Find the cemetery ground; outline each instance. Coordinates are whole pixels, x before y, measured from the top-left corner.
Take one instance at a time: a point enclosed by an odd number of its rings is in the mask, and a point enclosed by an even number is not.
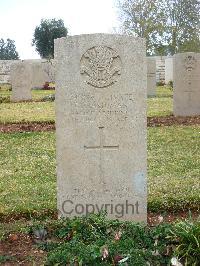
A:
[[[19,263],[23,265],[42,265],[45,260],[48,265],[66,265],[71,260],[71,265],[146,265],[146,260],[152,265],[168,265],[174,250],[178,245],[183,244],[175,253],[185,262],[187,256],[188,265],[197,265],[200,260],[199,254],[200,238],[199,210],[200,202],[200,148],[200,117],[188,118],[173,118],[172,113],[172,88],[162,87],[157,87],[157,97],[148,98],[148,227],[131,223],[124,223],[106,220],[103,215],[79,219],[60,221],[56,220],[56,189],[55,130],[54,123],[55,119],[54,102],[46,96],[54,93],[54,91],[35,90],[32,92],[33,98],[32,102],[10,103],[9,98],[11,93],[8,86],[1,86],[0,93],[0,168],[0,265],[15,265]],[[179,221],[190,216],[194,219],[187,222]],[[171,223],[178,219],[175,224]]]

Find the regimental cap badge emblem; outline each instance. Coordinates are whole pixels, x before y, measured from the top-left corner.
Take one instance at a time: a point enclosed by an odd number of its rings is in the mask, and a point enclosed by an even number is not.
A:
[[[195,69],[197,61],[193,55],[188,55],[185,59],[185,65],[186,71],[190,73],[192,71]]]
[[[105,46],[95,46],[86,51],[83,55],[81,59],[80,66],[80,72],[85,78],[86,83],[91,85],[94,87],[101,88],[106,87],[115,83],[118,79],[121,74],[121,60],[119,56],[116,51],[115,52],[112,48]]]

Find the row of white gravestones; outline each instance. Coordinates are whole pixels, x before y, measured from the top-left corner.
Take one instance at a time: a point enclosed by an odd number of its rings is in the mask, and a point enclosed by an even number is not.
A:
[[[19,61],[15,64],[12,64],[11,69],[11,77],[12,93],[11,100],[15,102],[20,101],[27,101],[32,99],[31,89],[34,88],[42,88],[46,81],[51,82],[55,80],[55,64],[53,60],[50,61],[46,60],[40,61],[42,60],[35,61],[37,60],[21,60],[23,61]]]
[[[105,210],[110,218],[127,220],[146,221],[147,204],[146,187],[146,150],[146,71],[145,40],[127,36],[104,34],[94,34],[69,37],[55,40],[56,76],[56,117],[57,163],[58,208],[60,216],[72,217]]]
[[[177,116],[187,116],[200,115],[200,53],[183,53],[181,54],[176,54],[174,57],[173,67],[174,85],[173,107],[174,115]]]
[[[41,88],[47,80],[51,82],[55,80],[55,63],[53,60],[49,61],[45,60],[27,60],[21,61],[17,60],[15,64],[13,62],[11,66],[11,75],[12,93],[11,100],[15,102],[20,101],[27,101],[32,99],[31,88]],[[156,92],[156,60],[152,57],[147,57],[147,96],[155,96]]]

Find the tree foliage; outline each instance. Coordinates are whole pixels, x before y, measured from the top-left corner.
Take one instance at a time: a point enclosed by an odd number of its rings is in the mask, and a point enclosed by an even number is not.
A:
[[[40,25],[36,27],[34,33],[34,37],[32,41],[32,45],[36,47],[36,51],[39,53],[42,58],[53,58],[54,54],[54,39],[56,39],[62,37],[66,37],[68,32],[67,28],[66,28],[62,19],[57,19],[59,20],[53,19],[42,19]]]
[[[125,33],[146,39],[147,50],[147,54],[151,53],[155,44],[159,45],[160,39],[162,39],[163,32],[163,28],[165,23],[165,16],[163,15],[163,11],[160,7],[157,0],[120,0],[119,3],[119,7],[121,11],[122,26]]]
[[[186,51],[200,52],[200,0],[166,0],[165,10],[168,18],[168,22],[166,26],[167,38],[167,42],[169,45],[169,50],[172,55],[178,52],[188,52]]]
[[[189,51],[200,52],[200,1],[198,0],[126,0],[119,0],[119,8],[121,17],[123,32],[147,39],[147,54],[165,55],[170,54],[172,55],[178,52]]]
[[[3,38],[1,38],[0,41],[0,60],[12,60],[19,59],[19,56],[17,51],[16,50],[15,41],[10,39],[7,39],[5,42]]]

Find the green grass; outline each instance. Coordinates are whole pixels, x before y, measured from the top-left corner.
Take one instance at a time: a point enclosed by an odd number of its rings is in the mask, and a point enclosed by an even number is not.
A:
[[[44,97],[48,95],[55,94],[55,90],[32,90],[32,97],[33,101],[37,100],[41,100]],[[12,92],[10,91],[9,90],[9,86],[5,86],[7,87],[2,87],[0,90],[0,97],[11,97]]]
[[[172,209],[175,211],[178,210],[200,206],[200,166],[200,151],[199,147],[200,141],[200,127],[196,126],[190,127],[178,126],[176,127],[149,128],[148,133],[148,168],[149,178],[148,187],[149,193],[148,202],[151,210],[156,210],[158,208],[163,210]]]
[[[171,97],[172,99],[173,95],[173,89],[171,87],[165,86],[158,86],[156,90],[156,97],[160,97],[161,98],[165,97],[169,98]]]
[[[28,102],[26,103],[4,103],[0,104],[0,123],[9,123],[30,122],[55,121],[55,106],[54,102]]]
[[[33,101],[35,100],[39,100],[48,95],[55,94],[55,90],[32,90],[32,97]]]
[[[46,96],[49,95],[55,94],[55,90],[32,90],[32,100],[35,101],[39,101]],[[10,99],[11,97],[12,92],[9,90],[11,87],[11,85],[5,84],[1,85],[0,83],[0,98],[2,97],[6,97]],[[21,103],[24,107],[28,109],[29,107],[30,106],[25,104],[27,103]],[[8,108],[9,110],[9,104],[13,105],[11,104],[13,103],[8,103],[8,105],[4,106],[3,105],[4,109]],[[28,113],[28,110],[27,111]]]
[[[55,90],[32,90],[32,95],[33,101],[31,102],[11,103],[0,103],[0,123],[9,123],[32,122],[42,122],[46,121],[48,122],[55,121],[55,106],[54,102],[35,102],[38,101],[48,95],[55,94]],[[12,92],[8,91],[8,87],[3,86],[0,90],[0,96],[5,97],[10,97],[11,93]]]
[[[17,213],[30,213],[56,210],[56,185],[55,162],[55,136],[54,132],[36,132],[32,133],[0,134],[0,213],[4,214]],[[199,180],[200,176],[200,152],[199,148],[200,136],[200,127],[174,127],[148,128],[148,188],[149,192],[148,201],[149,210],[153,211],[176,210],[188,209],[189,207],[197,209],[200,204],[200,184]]]
[[[4,103],[0,104],[0,123],[11,123],[30,122],[47,121],[45,122],[55,121],[55,104],[51,102],[23,102],[21,103]],[[149,97],[147,101],[148,105],[148,116],[152,117],[153,116],[164,116],[172,114],[172,92],[169,88],[161,87],[157,87],[157,97],[150,98]],[[47,95],[55,93],[55,91],[49,90],[50,91],[38,90],[33,90],[32,92],[34,100],[38,100]],[[0,90],[0,95],[4,92]],[[11,92],[5,92],[10,93]]]
[[[0,212],[3,213],[30,212],[49,209],[55,209],[56,200],[55,163],[55,138],[54,133],[29,133],[23,134],[17,133],[19,134],[0,134],[0,165],[1,169],[0,176]]]
[[[165,87],[157,87],[156,93],[156,97],[148,98],[147,101],[148,107],[147,114],[149,117],[160,116],[167,116],[172,114],[173,106],[172,97],[172,93],[173,93],[172,89]]]

